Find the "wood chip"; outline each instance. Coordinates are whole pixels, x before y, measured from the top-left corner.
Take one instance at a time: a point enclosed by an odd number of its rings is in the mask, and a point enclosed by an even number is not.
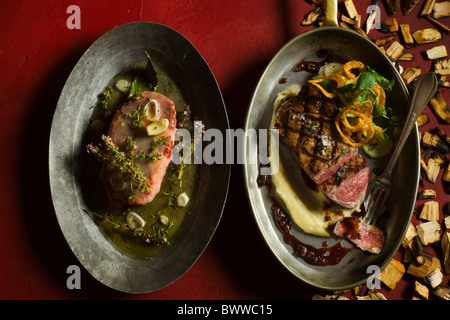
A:
[[[413,61],[415,59],[415,55],[412,53],[405,53],[399,57],[398,61]]]
[[[442,140],[437,134],[433,134],[429,132],[424,132],[422,136],[422,145],[429,148],[433,148],[433,147],[445,153],[446,153],[450,152],[450,147],[444,142]],[[440,162],[438,165],[440,166]]]
[[[369,37],[365,31],[360,28],[355,26],[354,29],[357,32],[369,40],[372,41],[372,38]]]
[[[431,157],[440,168],[444,168],[447,161],[445,155],[439,152],[433,152],[431,155]],[[442,142],[442,137],[441,140]]]
[[[433,184],[435,183],[434,176],[434,171],[437,170],[433,167],[434,168],[430,168],[426,162],[422,159],[420,159],[420,163],[422,171],[425,176],[426,180]],[[434,162],[430,163],[433,164],[433,163]]]
[[[387,2],[388,9],[391,14],[393,14],[397,13],[400,9],[400,0],[389,0],[385,1]]]
[[[387,300],[387,299],[382,293],[378,292],[371,292],[367,295],[363,296],[356,296],[356,299],[359,300]]]
[[[417,198],[418,200],[431,199],[435,199],[436,197],[436,191],[432,189],[426,189],[421,191],[420,191]]]
[[[368,34],[371,30],[373,28],[377,12],[376,10],[372,10],[369,15],[367,19],[366,20],[366,28],[365,32]]]
[[[317,20],[320,16],[322,12],[322,10],[320,6],[317,6],[316,8],[309,12],[305,18],[301,23],[302,26],[307,26],[311,25],[317,21]]]
[[[435,19],[437,19],[450,16],[450,1],[444,1],[440,2],[436,2],[434,6],[433,7],[433,12],[432,17]]]
[[[435,159],[431,158],[428,161],[428,167],[430,179],[430,182],[434,184],[435,182],[436,184],[437,178],[438,176],[440,171],[440,167],[439,163],[436,162]]]
[[[415,293],[421,297],[423,299],[428,300],[429,298],[429,291],[428,287],[420,283],[419,281],[415,280],[414,285],[414,289]]]
[[[425,19],[432,23],[433,24],[442,31],[448,34],[450,33],[450,27],[444,24],[429,16],[425,16]]]
[[[393,32],[395,32],[399,30],[399,26],[397,21],[396,18],[392,18],[385,20],[381,21],[380,26],[380,31],[388,33]]]
[[[436,42],[442,39],[442,34],[437,29],[433,28],[428,28],[426,29],[418,30],[413,33],[412,35],[415,40],[418,44],[423,44]]]
[[[349,18],[349,17],[344,14],[341,14],[340,18],[341,20],[342,21],[350,25],[354,25],[355,23],[354,19]]]
[[[444,218],[444,222],[446,229],[450,229],[450,216],[446,216],[448,217]],[[447,274],[450,274],[450,272],[449,272],[446,271]],[[449,237],[449,235],[447,235],[447,238]],[[447,241],[448,242],[449,240],[448,238]],[[448,270],[450,271],[450,269]]]
[[[432,291],[434,294],[444,300],[450,300],[450,287],[439,286]]]
[[[439,202],[435,201],[427,201],[423,206],[421,213],[419,218],[424,220],[431,221],[438,221],[439,219]]]
[[[450,146],[450,136],[449,136],[443,131],[438,127],[434,127],[436,128],[434,129],[436,133],[440,138],[443,141],[448,145]]]
[[[445,46],[443,45],[439,45],[441,46],[436,46],[430,49],[426,50],[426,52],[428,59],[432,60],[440,58],[443,58],[447,56],[447,51]]]
[[[419,1],[420,0],[405,0],[404,4],[403,5],[403,9],[404,15],[408,14],[416,5]]]
[[[441,87],[450,88],[450,81],[447,81],[447,76],[445,75],[439,75],[437,81],[438,79],[438,86]]]
[[[441,227],[438,221],[428,221],[430,222],[425,222],[417,225],[416,227],[417,233],[423,245],[428,245],[432,243],[438,242],[440,239],[440,233]]]
[[[402,245],[405,249],[409,249],[410,250],[404,252],[406,253],[410,253],[412,257],[409,257],[405,258],[405,262],[411,262],[412,258],[413,257],[419,265],[422,265],[425,261],[423,257],[423,248],[421,243],[417,235],[417,233],[415,227],[411,222],[408,227],[407,231],[402,241]]]
[[[405,43],[409,44],[413,44],[414,43],[414,39],[411,34],[409,24],[400,24],[400,29],[402,36],[404,44]]]
[[[348,298],[342,295],[335,294],[331,294],[323,295],[315,294],[314,296],[313,294],[312,300],[349,300]]]
[[[444,271],[446,275],[450,275],[450,232],[444,232],[441,242],[441,247],[443,259],[443,265]],[[447,222],[450,225],[449,217],[447,217],[445,222],[448,229]]]
[[[432,110],[434,111],[438,118],[445,122],[445,123],[450,124],[450,110],[442,96],[438,90],[435,95],[431,98],[429,103]]]
[[[426,16],[431,14],[436,0],[426,0],[424,5],[420,13],[421,16]]]
[[[434,64],[434,72],[439,75],[450,75],[450,59],[438,59],[440,60],[436,60]]]
[[[360,17],[362,16],[358,14],[354,19],[354,27],[357,28],[361,28],[361,24],[362,24],[361,20],[362,18]]]
[[[417,126],[420,127],[424,125],[429,123],[430,121],[427,113],[422,113],[418,118],[416,124],[417,122]]]
[[[447,165],[447,166],[444,171],[443,178],[442,178],[444,182],[450,182],[450,161]]]
[[[382,272],[380,273],[379,278],[383,283],[391,289],[394,289],[403,276],[405,272],[405,268],[403,264],[399,261],[395,259],[391,259],[391,260],[388,265],[384,268]]]
[[[416,278],[425,280],[426,275],[433,271],[437,268],[441,268],[441,264],[440,260],[436,257],[426,252],[424,252],[423,256],[425,261],[422,265],[418,265],[415,263],[410,263],[406,272],[408,274]]]
[[[358,13],[352,0],[344,0],[344,5],[347,11],[348,15],[351,19],[354,19],[358,14]]]
[[[441,268],[437,268],[431,272],[427,275],[425,277],[426,280],[432,288],[435,288],[441,284],[443,280],[443,275],[440,269]]]
[[[399,43],[398,41],[395,41],[391,43],[391,44],[386,50],[386,54],[390,59],[390,60],[394,62],[398,60],[403,54],[405,51],[405,50],[404,46]]]
[[[387,44],[394,40],[397,37],[394,35],[388,35],[375,40],[375,44],[378,46],[382,46]]]
[[[416,229],[414,225],[410,221],[410,223],[404,237],[402,241],[402,246],[405,248],[410,247],[414,239],[417,235]]]
[[[408,85],[414,81],[415,79],[421,75],[421,69],[420,67],[417,67],[413,68],[405,68],[403,72],[402,71],[401,76],[406,85]]]

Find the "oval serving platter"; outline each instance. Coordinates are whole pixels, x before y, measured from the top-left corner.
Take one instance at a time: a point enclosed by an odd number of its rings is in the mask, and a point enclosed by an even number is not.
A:
[[[87,189],[84,169],[80,160],[86,150],[83,137],[92,115],[92,105],[111,79],[134,63],[146,61],[146,50],[152,56],[152,60],[156,67],[162,69],[174,79],[186,100],[192,108],[193,114],[209,128],[215,128],[225,134],[229,126],[225,105],[218,85],[209,67],[198,51],[183,35],[164,25],[151,22],[134,22],[115,27],[96,40],[82,56],[71,73],[62,91],[54,114],[49,141],[49,174],[52,198],[56,215],[65,239],[79,261],[92,276],[105,285],[116,290],[129,293],[144,293],[156,291],[170,285],[185,273],[201,255],[211,239],[220,221],[228,191],[231,166],[221,164],[199,165],[196,197],[190,214],[177,236],[176,241],[149,260],[131,257],[120,252],[107,240],[92,217],[82,210],[89,209],[89,202],[85,193]],[[105,193],[98,191],[99,196]]]
[[[381,253],[377,255],[368,254],[360,250],[351,250],[338,264],[322,266],[310,264],[294,253],[292,247],[284,242],[282,233],[278,229],[274,220],[271,208],[272,204],[271,197],[275,191],[259,186],[257,181],[260,174],[260,165],[268,162],[257,155],[260,150],[258,142],[250,139],[244,140],[244,180],[250,205],[259,229],[266,243],[278,261],[296,277],[310,285],[325,290],[342,290],[354,287],[366,282],[376,269],[368,268],[373,265],[382,271],[398,250],[409,223],[414,208],[419,176],[419,143],[417,126],[415,127],[406,143],[393,174],[394,189],[389,206],[389,212],[380,221],[381,227],[386,234],[386,243]],[[338,61],[360,60],[376,69],[388,79],[395,79],[396,85],[392,91],[387,93],[387,103],[400,109],[405,118],[410,105],[408,92],[394,66],[378,48],[356,33],[338,27],[333,25],[313,29],[297,36],[285,45],[273,58],[262,75],[256,87],[247,113],[244,130],[257,130],[270,128],[274,104],[277,94],[293,84],[302,84],[313,75],[306,72],[294,72],[295,66],[303,59],[307,61],[322,61],[317,55],[318,50],[325,49]],[[333,237],[321,237],[306,233],[293,222],[291,232],[300,242],[320,249],[325,242],[330,248],[341,240]],[[289,149],[279,142],[280,161],[286,164],[290,177],[303,175]],[[342,240],[345,248],[353,246],[346,240]],[[382,168],[385,164],[386,158],[377,164]],[[286,211],[281,202],[281,208]]]

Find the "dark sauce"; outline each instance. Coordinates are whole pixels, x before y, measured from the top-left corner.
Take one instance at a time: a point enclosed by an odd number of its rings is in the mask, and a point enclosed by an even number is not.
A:
[[[318,73],[320,68],[326,64],[329,63],[333,62],[333,58],[329,55],[328,57],[318,62],[311,61],[307,61],[303,59],[297,64],[295,66],[295,72],[305,71],[307,72],[314,73]]]
[[[259,174],[257,178],[257,182],[258,188],[260,188],[265,186],[268,192],[270,193],[271,189],[271,180],[269,175],[265,175]],[[269,165],[260,165],[260,170],[261,168],[262,167],[269,167]],[[261,172],[261,170],[258,171]]]
[[[276,200],[272,197],[271,199],[272,203],[271,209],[275,223],[279,231],[282,233],[284,241],[293,248],[295,254],[301,258],[306,262],[313,265],[323,266],[336,265],[345,257],[347,253],[355,249],[355,247],[349,248],[343,247],[341,240],[336,244],[328,248],[328,243],[324,243],[322,248],[316,248],[310,245],[303,243],[291,233],[292,221],[285,212],[281,209]]]
[[[283,84],[287,83],[288,79],[286,78],[281,78],[278,82],[279,84]]]

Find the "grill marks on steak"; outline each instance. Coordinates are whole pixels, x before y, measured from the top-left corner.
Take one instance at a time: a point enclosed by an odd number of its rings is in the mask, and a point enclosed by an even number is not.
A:
[[[135,142],[135,149],[131,152],[135,156],[134,165],[140,168],[144,177],[151,186],[148,191],[143,191],[135,187],[130,197],[130,184],[122,175],[106,165],[102,165],[101,178],[105,186],[110,203],[111,209],[117,209],[126,204],[133,205],[140,205],[150,203],[159,192],[167,168],[171,160],[176,126],[176,115],[175,106],[172,100],[161,94],[154,92],[145,91],[142,95],[143,97],[130,102],[115,112],[108,131],[108,135],[116,146],[122,151],[127,149],[127,138],[132,137]],[[136,126],[135,119],[136,112],[140,113],[144,112],[143,108],[150,99],[158,100],[160,107],[161,115],[160,119],[166,118],[170,121],[168,127],[163,133],[152,136],[148,136],[145,127],[152,122],[144,116],[141,118],[142,126]],[[159,155],[159,159],[155,160],[141,155]]]
[[[279,130],[280,139],[290,148],[299,164],[313,181],[319,185],[319,190],[333,201],[347,208],[357,207],[363,200],[370,177],[370,170],[364,158],[358,154],[358,148],[349,146],[340,140],[334,125],[334,119],[337,114],[337,107],[333,100],[324,96],[316,86],[305,84],[298,95],[284,102],[276,113],[274,128]]]

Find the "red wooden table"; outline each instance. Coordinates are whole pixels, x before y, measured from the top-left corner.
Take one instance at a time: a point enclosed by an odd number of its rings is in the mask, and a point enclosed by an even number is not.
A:
[[[52,117],[61,91],[70,72],[85,50],[101,35],[115,26],[134,21],[154,21],[174,28],[192,42],[208,63],[221,88],[232,128],[241,128],[253,90],[262,72],[275,53],[291,38],[313,26],[303,27],[299,24],[314,5],[305,0],[261,0],[257,1],[235,0],[137,0],[101,1],[85,0],[63,1],[7,0],[0,2],[0,134],[0,148],[3,152],[0,161],[0,299],[310,299],[316,291],[291,275],[273,257],[259,233],[246,198],[240,164],[233,166],[230,189],[222,220],[211,242],[196,263],[179,280],[162,290],[146,294],[132,295],[114,291],[102,285],[82,268],[81,289],[69,290],[66,285],[68,266],[80,264],[66,243],[58,225],[52,204],[48,178],[48,142]],[[388,299],[411,299],[413,283],[405,276],[393,291],[383,286],[380,290]],[[431,23],[417,16],[423,4],[422,0],[412,12],[405,16],[401,13],[394,14],[399,23],[409,23],[412,30],[432,27]],[[431,62],[424,57],[424,51],[436,44],[430,44],[407,50],[416,54],[415,61],[401,63],[405,67],[421,66],[424,73],[431,69]],[[80,9],[79,29],[69,29],[68,24],[73,12],[68,9],[71,4]],[[450,200],[440,183],[436,183],[442,220],[444,216],[442,206]],[[434,114],[427,108],[431,121],[423,130],[439,125],[449,135],[449,127],[438,122]],[[367,16],[366,9],[371,1],[354,1],[364,21]],[[380,1],[381,19],[389,18],[384,3]],[[446,101],[450,103],[450,89],[439,89]],[[450,36],[446,35],[440,43],[450,48]],[[375,38],[385,35],[374,29],[369,35]],[[450,18],[445,18],[440,21],[450,26]],[[449,283],[447,276],[443,284]]]

